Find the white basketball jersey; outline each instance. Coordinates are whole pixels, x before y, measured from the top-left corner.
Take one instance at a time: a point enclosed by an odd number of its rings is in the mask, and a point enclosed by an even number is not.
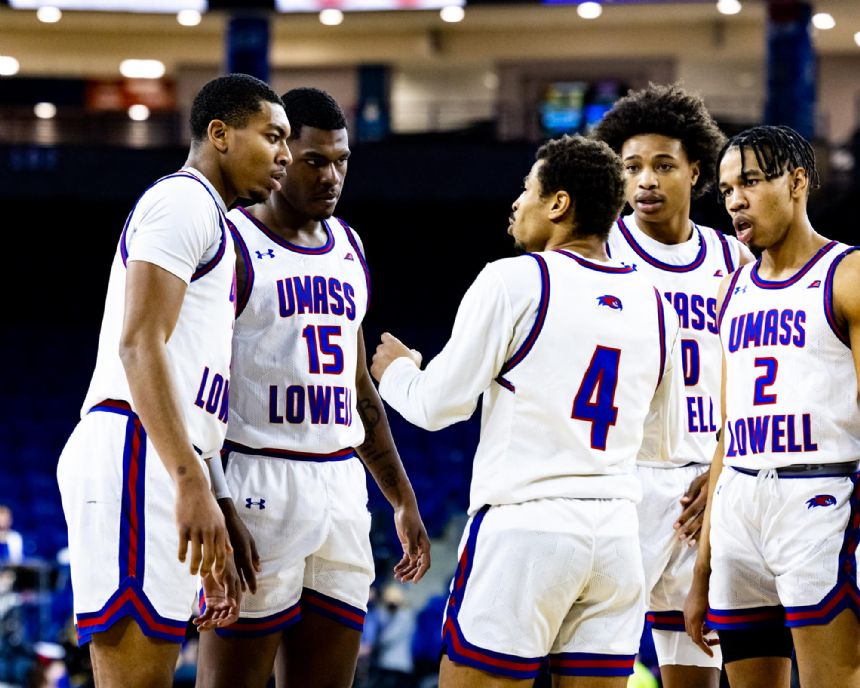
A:
[[[666,245],[650,237],[638,228],[632,214],[618,220],[609,237],[607,249],[613,259],[631,267],[654,284],[676,310],[680,324],[680,344],[685,390],[686,433],[673,463],[710,463],[717,443],[716,436],[720,420],[721,352],[716,309],[719,285],[724,277],[734,271],[739,263],[740,248],[737,240],[711,228],[693,225],[693,237],[681,245]],[[638,462],[643,465],[658,465],[640,455]]]
[[[383,376],[380,390],[384,398],[411,421],[435,428],[471,414],[465,398],[483,390],[482,428],[473,468],[470,512],[487,505],[509,504],[544,498],[640,498],[640,488],[632,467],[643,440],[643,426],[649,413],[656,412],[663,421],[676,423],[674,433],[680,434],[680,414],[668,411],[673,397],[679,405],[680,380],[675,395],[668,394],[675,376],[672,352],[678,328],[676,317],[653,287],[627,267],[590,261],[570,251],[553,251],[502,260],[488,265],[463,300],[450,342],[422,373],[404,359],[396,359]],[[659,385],[662,408],[655,411],[651,405]],[[671,445],[669,428],[663,441]]]
[[[174,384],[191,442],[204,457],[215,455],[222,445],[227,425],[232,327],[235,315],[235,252],[227,228],[224,201],[202,174],[190,168],[183,169],[158,180],[143,193],[128,216],[112,265],[94,374],[82,409],[82,417],[94,406],[107,399],[123,400],[134,406],[124,369],[119,356],[120,340],[125,309],[126,262],[138,260],[155,264],[182,279],[188,284],[176,325],[166,346]]]
[[[846,462],[860,458],[860,412],[856,372],[847,333],[840,330],[833,313],[832,290],[834,273],[842,258],[854,249],[833,240],[822,248],[790,280],[769,281],[758,275],[759,262],[746,265],[737,271],[730,282],[719,321],[726,366],[726,408],[725,465],[761,469],[800,464],[820,464]]]
[[[283,239],[242,208],[228,214],[235,227],[235,239],[246,265],[246,286],[238,300],[239,311],[233,342],[232,386],[228,440],[255,449],[268,448],[314,454],[331,454],[363,443],[364,427],[358,414],[355,388],[359,329],[367,309],[370,291],[369,275],[359,238],[347,224],[335,218],[323,222],[328,238],[320,248],[305,248]]]

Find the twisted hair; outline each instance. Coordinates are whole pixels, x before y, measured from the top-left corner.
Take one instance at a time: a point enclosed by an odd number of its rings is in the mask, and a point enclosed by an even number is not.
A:
[[[715,181],[715,162],[718,151],[725,141],[725,137],[708,111],[701,97],[686,91],[678,84],[660,85],[650,83],[646,89],[631,92],[617,101],[611,110],[606,114],[593,131],[593,136],[606,142],[616,153],[620,153],[624,143],[634,136],[645,134],[657,134],[680,141],[690,162],[700,162],[700,173],[692,192],[694,198],[701,197]]]
[[[565,135],[549,141],[539,148],[535,159],[544,162],[537,173],[542,197],[563,189],[569,193],[574,203],[574,232],[580,236],[595,235],[608,236],[609,231],[623,204],[624,190],[621,160],[608,145],[603,142],[577,135],[573,136]]]
[[[805,169],[809,183],[809,190],[820,188],[820,177],[816,166],[814,152],[809,142],[793,129],[787,126],[763,125],[742,131],[727,141],[720,151],[716,161],[716,171],[729,148],[738,148],[742,161],[746,149],[752,150],[761,170],[768,181],[800,168]]]

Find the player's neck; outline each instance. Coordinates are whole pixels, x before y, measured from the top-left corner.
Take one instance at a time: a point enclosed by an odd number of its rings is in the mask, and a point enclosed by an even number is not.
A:
[[[206,155],[204,149],[192,145],[187,159],[183,165],[187,167],[192,167],[202,174],[220,196],[224,202],[225,206],[229,208],[238,199],[238,192],[229,185],[217,162]]]
[[[684,243],[690,240],[693,231],[693,227],[689,217],[689,212],[681,212],[666,220],[654,221],[635,213],[634,215],[637,227],[648,236],[656,241],[668,245],[675,245]]]
[[[604,262],[610,260],[606,250],[605,237],[593,235],[589,236],[572,238],[568,237],[563,241],[550,240],[543,251],[548,251],[560,249],[572,251],[585,258],[596,261]]]
[[[310,218],[298,212],[278,193],[273,193],[265,203],[254,206],[252,213],[272,231],[279,236],[293,243],[311,248],[315,248],[325,244],[328,237],[322,221]]]
[[[763,251],[759,271],[762,277],[773,280],[781,280],[790,278],[810,260],[821,247],[827,244],[829,240],[815,231],[806,214],[788,229],[782,239],[778,241]]]

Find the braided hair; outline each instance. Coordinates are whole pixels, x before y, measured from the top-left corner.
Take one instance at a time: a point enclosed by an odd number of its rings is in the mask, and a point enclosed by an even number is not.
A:
[[[820,188],[820,178],[816,166],[814,152],[810,143],[792,128],[785,126],[762,125],[744,131],[734,136],[726,142],[717,157],[716,166],[718,171],[722,160],[729,148],[737,148],[743,161],[745,149],[752,151],[761,170],[768,181],[800,168],[805,169],[809,182],[809,190]]]

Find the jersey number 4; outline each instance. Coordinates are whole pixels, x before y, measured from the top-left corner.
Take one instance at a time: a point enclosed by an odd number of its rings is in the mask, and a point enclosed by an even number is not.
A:
[[[597,346],[574,399],[571,418],[591,423],[591,447],[605,452],[609,428],[616,424],[619,409],[614,405],[614,401],[618,378],[618,373],[621,350],[609,347]]]

